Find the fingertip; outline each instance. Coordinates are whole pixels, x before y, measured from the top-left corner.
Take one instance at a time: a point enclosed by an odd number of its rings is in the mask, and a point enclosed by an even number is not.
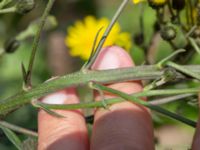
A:
[[[98,109],[95,113],[93,132],[91,141],[91,148],[96,150],[103,147],[109,149],[114,149],[119,148],[117,149],[123,148],[122,149],[126,148],[133,149],[154,149],[153,138],[153,130],[151,118],[149,113],[146,108],[127,101],[123,102],[114,104],[109,107],[109,110],[102,109]],[[96,60],[91,69],[99,70],[114,69],[118,68],[133,67],[134,63],[128,53],[121,48],[116,46],[107,47],[102,50]],[[106,85],[112,88],[130,94],[139,92],[143,90],[141,83],[138,81],[131,81],[129,82],[117,83]],[[114,95],[110,94],[103,95],[107,98],[115,97]],[[99,100],[99,97],[97,95],[96,100]]]
[[[53,116],[42,110],[40,110],[38,114],[38,132],[39,136],[38,141],[38,150],[53,149],[56,147],[60,150],[64,149],[68,147],[73,150],[80,149],[86,150],[88,147],[87,130],[83,114],[80,110],[52,110],[59,114],[65,117],[66,118],[60,118]],[[74,88],[69,88],[71,89],[65,89],[49,95],[43,98],[41,102],[52,104],[67,104],[78,103],[79,101]]]
[[[134,66],[134,63],[128,53],[123,49],[117,46],[109,46],[111,47],[106,47],[102,49],[94,63],[92,67],[93,70],[101,70],[112,69],[119,68],[130,67]]]

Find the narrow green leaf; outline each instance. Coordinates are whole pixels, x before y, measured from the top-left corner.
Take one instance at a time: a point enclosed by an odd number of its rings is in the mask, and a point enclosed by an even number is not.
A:
[[[12,131],[9,129],[5,127],[0,125],[0,127],[3,131],[7,138],[15,145],[18,150],[22,150],[22,143],[18,136]]]

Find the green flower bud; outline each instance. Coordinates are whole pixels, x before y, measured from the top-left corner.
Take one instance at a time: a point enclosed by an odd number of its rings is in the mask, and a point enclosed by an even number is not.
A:
[[[185,0],[172,0],[172,8],[179,11],[183,9],[184,9],[185,5]]]
[[[21,14],[25,14],[29,12],[35,7],[35,3],[34,0],[19,0],[16,5],[16,12],[20,13]]]
[[[7,40],[4,45],[5,52],[8,53],[12,53],[16,51],[20,45],[20,42],[14,38],[13,40],[13,38],[8,40]]]
[[[160,33],[162,38],[167,41],[173,40],[176,36],[176,29],[175,31],[174,27],[170,26],[165,26],[163,29],[162,28]]]

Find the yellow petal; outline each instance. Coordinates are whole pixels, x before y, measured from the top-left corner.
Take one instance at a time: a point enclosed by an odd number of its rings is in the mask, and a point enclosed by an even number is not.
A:
[[[147,0],[132,0],[134,4],[137,4],[141,2],[145,1]]]

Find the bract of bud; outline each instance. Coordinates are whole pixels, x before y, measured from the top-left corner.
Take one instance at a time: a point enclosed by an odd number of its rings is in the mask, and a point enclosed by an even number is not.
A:
[[[20,13],[21,14],[25,14],[31,11],[35,6],[35,1],[33,0],[19,0],[16,5],[16,12]]]
[[[166,26],[162,28],[160,33],[162,38],[167,41],[169,41],[173,40],[176,36],[176,31],[174,27],[172,26],[167,26],[169,25]]]

